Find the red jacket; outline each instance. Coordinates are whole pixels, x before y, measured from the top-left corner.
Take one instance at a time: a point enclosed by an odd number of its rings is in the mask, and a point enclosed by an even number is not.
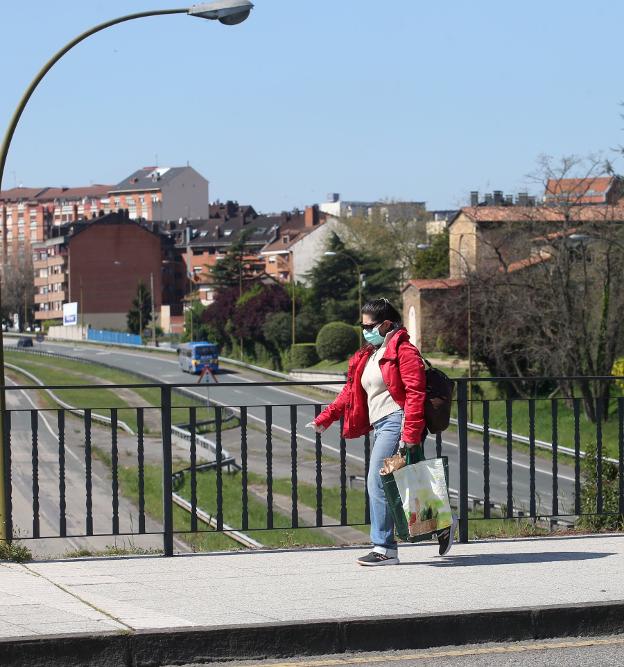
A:
[[[420,443],[425,429],[424,411],[426,384],[424,363],[418,349],[409,342],[409,338],[406,328],[401,328],[394,333],[388,343],[383,357],[379,362],[383,378],[390,394],[395,402],[403,409],[405,414],[401,440],[408,443]],[[349,363],[346,385],[336,399],[316,418],[315,423],[326,428],[344,416],[343,437],[348,438],[357,438],[369,432],[372,428],[369,419],[367,395],[362,386],[361,380],[364,369],[369,358],[375,349],[372,345],[367,345],[353,355]]]

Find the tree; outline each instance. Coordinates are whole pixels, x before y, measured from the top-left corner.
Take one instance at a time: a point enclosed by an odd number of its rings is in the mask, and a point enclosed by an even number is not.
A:
[[[209,272],[212,282],[217,289],[229,288],[238,286],[242,293],[242,286],[254,278],[250,268],[244,261],[245,255],[245,245],[250,234],[249,230],[244,230],[232,245],[224,258],[217,261],[215,265],[208,267]]]
[[[619,289],[619,277],[624,274],[624,206],[586,204],[585,196],[602,167],[596,159],[564,158],[558,165],[548,158],[542,162],[542,172],[553,194],[543,205],[518,208],[513,222],[503,222],[491,233],[481,235],[481,253],[490,259],[477,271],[467,275],[472,304],[472,342],[476,355],[482,359],[494,375],[519,378],[514,384],[515,391],[522,396],[531,396],[535,386],[530,377],[608,376],[623,344],[620,334],[624,326],[624,290]],[[555,385],[566,396],[581,395],[587,417],[593,421],[608,416],[610,381],[581,379],[577,381],[557,380]],[[450,303],[450,310],[465,312],[466,289],[461,297]],[[577,178],[572,189],[564,179]],[[602,401],[602,415],[597,414],[598,399]]]
[[[414,265],[419,255],[418,245],[427,242],[426,223],[430,217],[424,206],[416,206],[409,204],[387,202],[374,207],[370,215],[363,217],[341,218],[341,235],[349,246],[369,257],[377,257],[384,266],[395,267],[400,271],[398,278],[402,286],[412,273]]]
[[[127,315],[127,326],[129,331],[134,334],[142,335],[145,328],[151,321],[151,295],[150,291],[141,279],[138,284],[136,295],[132,302],[132,305]]]
[[[22,251],[10,258],[8,262],[2,266],[1,274],[2,304],[2,320],[9,320],[13,314],[18,314],[21,331],[27,326],[30,319],[31,310],[34,299],[34,274],[31,254]]]
[[[449,274],[449,238],[448,231],[440,234],[435,235],[429,247],[420,250],[414,255],[414,259],[410,271],[410,279],[434,279],[447,277]]]
[[[356,252],[346,246],[336,234],[332,234],[328,240],[327,249],[333,255],[323,255],[307,275],[310,287],[309,307],[322,314],[324,322],[335,321],[342,321],[354,323],[359,320],[358,303],[358,283],[360,276],[357,269],[361,271],[364,277],[362,281],[362,297],[363,303],[371,299],[383,297],[396,300],[399,294],[399,272],[394,266],[386,263],[379,257]]]

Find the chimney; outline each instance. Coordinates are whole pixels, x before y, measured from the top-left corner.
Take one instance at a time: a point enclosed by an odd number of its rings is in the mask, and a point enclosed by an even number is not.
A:
[[[306,207],[305,212],[305,228],[311,228],[319,224],[319,210],[317,205]]]
[[[478,206],[479,202],[479,192],[477,191],[471,191],[470,196],[470,204],[473,208],[474,207]]]
[[[329,193],[327,197],[329,202],[332,203],[336,203],[340,201],[340,194],[338,193]]]

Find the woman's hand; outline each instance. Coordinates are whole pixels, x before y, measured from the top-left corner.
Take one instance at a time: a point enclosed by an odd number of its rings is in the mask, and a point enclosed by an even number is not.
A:
[[[306,428],[311,428],[315,430],[315,432],[320,434],[326,430],[323,426],[317,424],[313,421],[312,421],[305,425]]]

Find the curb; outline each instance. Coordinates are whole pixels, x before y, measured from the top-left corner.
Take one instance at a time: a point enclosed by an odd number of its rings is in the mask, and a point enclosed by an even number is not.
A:
[[[0,640],[0,652],[3,667],[141,667],[240,659],[274,659],[368,651],[413,650],[478,643],[532,640],[577,636],[593,636],[621,632],[624,626],[624,601],[458,612],[451,614],[430,614],[303,622],[205,628],[181,628],[140,631],[132,633],[83,634]]]

